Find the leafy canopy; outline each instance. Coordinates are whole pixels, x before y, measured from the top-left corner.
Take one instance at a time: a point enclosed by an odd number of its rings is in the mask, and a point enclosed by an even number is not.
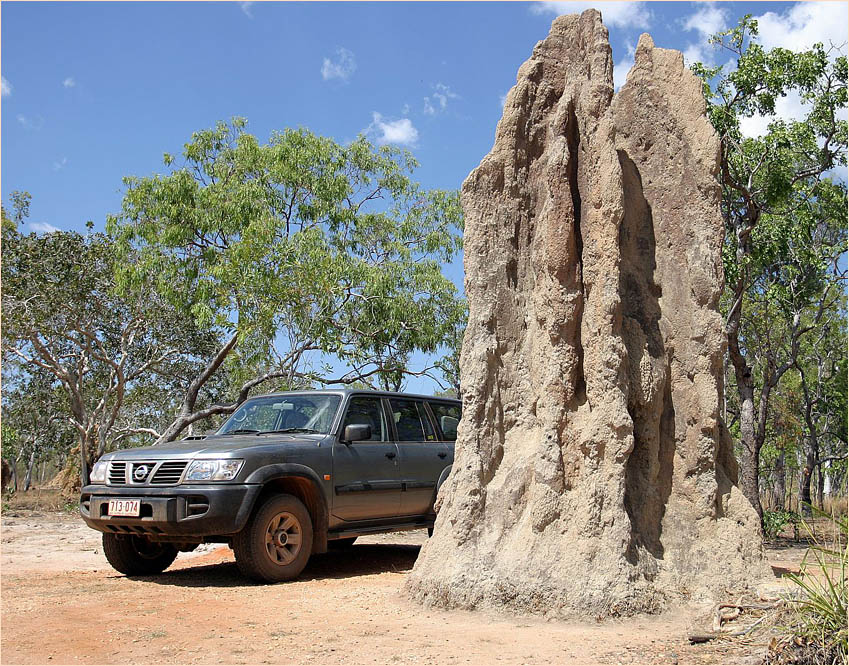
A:
[[[118,283],[126,291],[150,282],[162,296],[201,325],[238,334],[243,362],[251,351],[261,357],[279,334],[287,337],[290,349],[310,349],[332,354],[359,368],[388,349],[435,351],[451,331],[445,314],[456,308],[455,288],[440,272],[440,263],[451,259],[460,247],[461,210],[456,192],[423,190],[408,177],[417,164],[410,154],[393,147],[375,148],[362,136],[345,147],[304,129],[277,131],[265,145],[245,131],[246,120],[237,118],[193,134],[184,148],[181,166],[174,155],[165,155],[166,175],[124,179],[127,189],[121,213],[108,219],[107,227],[123,257],[136,256],[136,262],[119,262]]]

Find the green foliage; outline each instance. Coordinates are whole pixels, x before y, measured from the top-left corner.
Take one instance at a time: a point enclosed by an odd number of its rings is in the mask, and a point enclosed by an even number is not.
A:
[[[159,383],[164,387],[183,381],[178,374],[193,367],[193,357],[219,344],[212,334],[197,329],[149,289],[136,294],[134,301],[116,294],[113,284],[115,255],[113,242],[103,234],[52,233],[42,235],[18,233],[16,226],[3,229],[2,304],[4,318],[2,332],[4,395],[4,423],[8,420],[20,440],[43,449],[47,441],[68,450],[67,432],[73,429],[87,459],[95,458],[113,445],[123,428],[127,405],[138,404],[136,389],[154,373],[162,374]],[[51,433],[61,424],[63,434]],[[168,400],[154,403],[160,410]]]
[[[794,513],[787,511],[771,511],[765,510],[763,513],[762,525],[765,539],[771,541],[775,540],[777,537],[786,527],[794,522]]]
[[[801,516],[794,511],[764,511],[763,520],[763,526],[764,538],[768,541],[773,541],[783,532],[785,527],[792,525],[795,529],[800,524]]]
[[[151,283],[159,295],[200,326],[238,335],[238,364],[260,367],[298,366],[310,351],[336,357],[353,370],[344,378],[350,382],[374,374],[395,385],[414,351],[433,353],[449,338],[456,324],[457,298],[453,285],[441,273],[440,262],[449,261],[460,248],[461,211],[457,192],[424,191],[408,177],[417,164],[409,153],[387,146],[375,148],[362,136],[346,147],[302,129],[274,133],[266,145],[246,132],[243,118],[195,133],[184,148],[181,167],[174,155],[165,155],[166,175],[125,179],[126,191],[121,214],[109,218],[107,227],[119,251],[118,282],[125,294]],[[289,380],[323,381],[329,378],[322,372],[294,367]],[[282,339],[285,347],[276,359],[269,349]],[[237,357],[231,355],[226,366],[233,372]]]
[[[759,458],[765,442],[767,459],[776,460],[782,451],[792,459],[795,447],[790,433],[805,421],[792,422],[790,404],[804,404],[801,388],[789,380],[791,393],[782,395],[801,352],[828,318],[846,319],[831,306],[845,291],[845,277],[839,269],[839,258],[846,253],[847,205],[846,184],[829,178],[831,170],[846,165],[847,122],[845,116],[847,97],[847,63],[845,55],[826,50],[820,43],[798,53],[781,48],[767,49],[757,42],[758,23],[746,15],[738,25],[711,38],[711,43],[731,54],[732,64],[711,68],[698,63],[691,68],[703,81],[708,115],[721,140],[720,176],[722,187],[721,209],[726,229],[723,255],[726,289],[720,304],[726,317],[731,375],[727,383],[726,404],[741,460],[741,481],[744,493],[758,509]],[[742,129],[747,118],[773,115],[779,98],[796,93],[806,105],[806,116],[798,121],[773,119],[762,136],[746,136]],[[831,414],[845,413],[846,404],[831,404]],[[788,428],[776,427],[770,419],[779,415]],[[773,393],[787,404],[775,406]]]
[[[792,629],[794,635],[799,637],[808,648],[810,663],[847,663],[847,538],[849,534],[846,518],[834,518],[814,508],[814,512],[831,523],[835,531],[834,544],[828,545],[819,540],[807,522],[802,523],[814,543],[806,553],[800,568],[800,573],[787,575],[803,594],[794,604],[796,609],[796,621]]]
[[[846,56],[831,59],[820,43],[801,53],[779,48],[768,50],[752,39],[757,35],[757,22],[747,16],[735,27],[711,37],[711,42],[731,52],[737,68],[726,72],[723,66],[710,68],[697,63],[692,69],[704,82],[709,118],[723,141],[723,211],[729,235],[724,254],[727,282],[735,284],[745,267],[757,273],[760,267],[781,259],[789,242],[809,232],[791,214],[800,203],[811,202],[817,207],[842,206],[845,219],[845,187],[820,176],[836,166],[846,165],[847,123],[841,110],[846,108]],[[748,137],[741,132],[741,121],[753,115],[774,115],[777,100],[792,92],[798,93],[803,101],[810,104],[808,115],[800,121],[772,120],[764,137]]]
[[[5,208],[2,208],[2,231],[13,231],[17,229],[29,215],[29,210],[32,197],[30,193],[23,191],[13,191],[10,195],[10,199],[12,206],[12,214],[10,217]]]

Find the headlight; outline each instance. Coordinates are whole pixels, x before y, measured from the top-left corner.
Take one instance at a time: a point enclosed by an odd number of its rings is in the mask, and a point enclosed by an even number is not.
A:
[[[89,479],[90,483],[97,484],[105,484],[107,479],[108,461],[98,461],[93,467],[90,473]]]
[[[223,459],[221,460],[195,460],[189,465],[184,478],[185,481],[200,481],[204,480],[219,481],[231,480],[236,477],[243,463],[243,460],[233,459]]]

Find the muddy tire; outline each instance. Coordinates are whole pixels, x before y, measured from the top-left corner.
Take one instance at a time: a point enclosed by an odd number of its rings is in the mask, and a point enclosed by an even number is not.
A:
[[[104,533],[102,537],[102,543],[105,556],[113,568],[120,572],[129,576],[138,575],[150,575],[160,573],[173,563],[178,553],[177,549],[172,544],[152,542],[143,537],[133,536],[121,536],[116,534]]]
[[[351,537],[347,538],[328,540],[328,550],[344,550],[352,547],[358,537]]]
[[[243,530],[233,538],[233,548],[238,567],[245,576],[261,582],[280,582],[294,579],[301,573],[310,557],[313,543],[313,528],[309,513],[301,501],[294,496],[282,494],[269,497],[257,509]]]

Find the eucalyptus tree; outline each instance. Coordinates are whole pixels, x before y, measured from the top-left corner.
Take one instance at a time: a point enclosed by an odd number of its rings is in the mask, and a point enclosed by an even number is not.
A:
[[[53,456],[61,449],[69,449],[76,436],[66,417],[66,400],[50,373],[36,371],[27,376],[26,381],[4,391],[2,409],[3,428],[2,439],[3,458],[9,461],[14,477],[13,482],[16,490],[18,486],[17,471],[19,463],[25,464],[25,476],[23,482],[23,490],[28,491],[31,485],[34,466]]]
[[[761,514],[758,490],[760,451],[764,441],[770,393],[790,367],[802,336],[808,333],[800,317],[785,346],[788,356],[765,363],[758,378],[758,359],[753,358],[746,332],[746,307],[753,298],[758,298],[759,281],[787,259],[789,242],[798,237],[796,223],[809,221],[803,210],[813,202],[833,199],[840,185],[824,177],[834,168],[846,165],[847,124],[845,119],[847,74],[847,58],[817,44],[800,53],[781,48],[766,49],[756,41],[758,23],[746,15],[735,28],[719,33],[710,40],[733,56],[733,68],[693,65],[694,72],[703,79],[709,116],[721,139],[722,212],[726,229],[724,256],[726,284],[725,304],[729,355],[739,407],[739,439],[741,447],[741,489]],[[740,122],[757,115],[773,116],[778,98],[797,93],[808,109],[801,121],[774,119],[763,136],[745,136]],[[845,208],[840,216],[845,227]]]
[[[822,509],[826,468],[830,467],[846,469],[847,460],[847,433],[846,426],[847,404],[847,368],[846,341],[847,337],[845,293],[841,290],[836,297],[823,304],[823,308],[829,308],[833,310],[811,339],[806,342],[796,360],[795,367],[799,375],[802,397],[802,415],[804,430],[802,454],[804,462],[799,479],[799,497],[803,511],[809,515],[812,498],[811,485],[817,471],[816,501]]]
[[[78,436],[81,478],[85,482],[89,465],[115,443],[121,432],[120,419],[128,393],[140,379],[156,371],[163,371],[170,362],[204,351],[211,334],[197,331],[183,320],[152,290],[140,291],[134,301],[118,295],[113,288],[115,256],[112,243],[105,235],[56,232],[40,235],[19,233],[15,225],[3,225],[2,297],[3,326],[2,337],[4,393],[29,384],[36,377],[48,377],[64,390],[66,405],[63,416]],[[45,404],[38,407],[47,411],[53,406]]]
[[[180,159],[166,153],[166,175],[126,178],[122,212],[109,218],[107,226],[123,257],[134,256],[135,262],[119,261],[117,277],[126,294],[151,284],[158,294],[198,326],[217,332],[223,342],[188,383],[175,417],[157,441],[171,441],[194,422],[231,411],[259,386],[275,380],[289,386],[377,381],[393,386],[414,371],[406,365],[412,352],[433,353],[442,345],[457,322],[457,291],[439,268],[460,249],[461,214],[457,192],[424,190],[409,178],[417,164],[410,154],[390,146],[374,147],[363,136],[344,146],[303,129],[275,132],[266,144],[245,132],[246,122],[239,118],[193,134]],[[219,401],[200,406],[197,393],[223,371],[245,379]]]

